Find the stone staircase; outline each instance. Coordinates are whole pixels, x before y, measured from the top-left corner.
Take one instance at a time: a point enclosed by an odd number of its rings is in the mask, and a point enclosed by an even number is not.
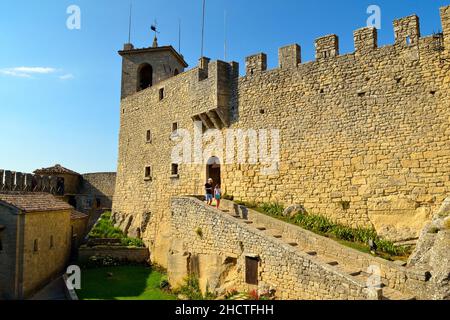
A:
[[[350,265],[345,261],[337,259],[334,257],[330,257],[322,253],[316,248],[308,247],[301,244],[294,240],[284,238],[281,230],[274,229],[270,229],[263,225],[255,225],[253,221],[244,219],[239,215],[229,210],[223,209],[222,212],[229,214],[236,219],[264,233],[269,236],[276,238],[301,251],[308,254],[313,259],[315,259],[336,269],[338,272],[352,276],[354,280],[366,285],[368,282],[370,275],[363,270],[354,267]],[[381,300],[415,300],[414,296],[406,294],[388,287],[382,280],[381,287],[382,291]]]

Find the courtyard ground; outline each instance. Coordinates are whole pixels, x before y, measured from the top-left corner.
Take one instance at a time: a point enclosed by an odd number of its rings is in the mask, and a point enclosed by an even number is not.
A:
[[[177,300],[175,296],[160,289],[160,283],[163,275],[149,267],[139,266],[121,266],[119,267],[107,267],[91,269],[86,269],[82,270],[82,289],[77,291],[80,300]]]

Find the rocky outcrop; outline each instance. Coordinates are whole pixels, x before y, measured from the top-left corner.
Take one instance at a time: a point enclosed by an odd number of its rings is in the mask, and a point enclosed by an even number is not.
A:
[[[423,271],[426,276],[426,282],[421,284],[411,283],[410,286],[418,290],[416,291],[421,293],[421,298],[426,299],[442,300],[443,299],[450,300],[450,207],[450,198],[447,198],[440,209],[435,215],[430,223],[426,225],[422,232],[416,249],[408,261],[408,267]]]

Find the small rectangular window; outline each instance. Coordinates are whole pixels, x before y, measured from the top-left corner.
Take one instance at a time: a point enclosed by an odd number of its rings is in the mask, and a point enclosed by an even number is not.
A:
[[[179,165],[174,163],[171,166],[171,175],[174,176],[178,176],[179,174]]]
[[[1,235],[0,236],[0,252],[4,251],[3,250],[3,245]]]
[[[177,134],[178,132],[178,123],[173,123],[172,126],[172,132],[173,134]]]
[[[145,179],[151,179],[151,167],[149,166],[148,165],[145,169]]]
[[[146,135],[146,141],[147,143],[151,143],[152,141],[152,137],[151,130],[147,130]]]
[[[38,252],[39,250],[39,246],[38,239],[35,239],[34,242],[33,248],[34,252]]]
[[[164,99],[164,88],[160,88],[159,91],[159,99],[160,101]]]

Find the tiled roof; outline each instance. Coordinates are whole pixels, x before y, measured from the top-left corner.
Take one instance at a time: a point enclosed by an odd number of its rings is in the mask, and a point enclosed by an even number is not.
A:
[[[39,169],[34,171],[35,174],[43,174],[47,175],[58,174],[63,174],[80,175],[80,174],[64,167],[58,164],[56,164],[56,165],[52,167]]]
[[[71,214],[71,220],[86,219],[88,218],[88,215],[78,211],[74,210],[73,210]]]
[[[12,192],[10,193],[0,193],[0,204],[3,202],[20,210],[24,212],[52,211],[65,210],[69,210],[74,208],[64,201],[58,199],[52,195],[47,193],[36,193]]]

